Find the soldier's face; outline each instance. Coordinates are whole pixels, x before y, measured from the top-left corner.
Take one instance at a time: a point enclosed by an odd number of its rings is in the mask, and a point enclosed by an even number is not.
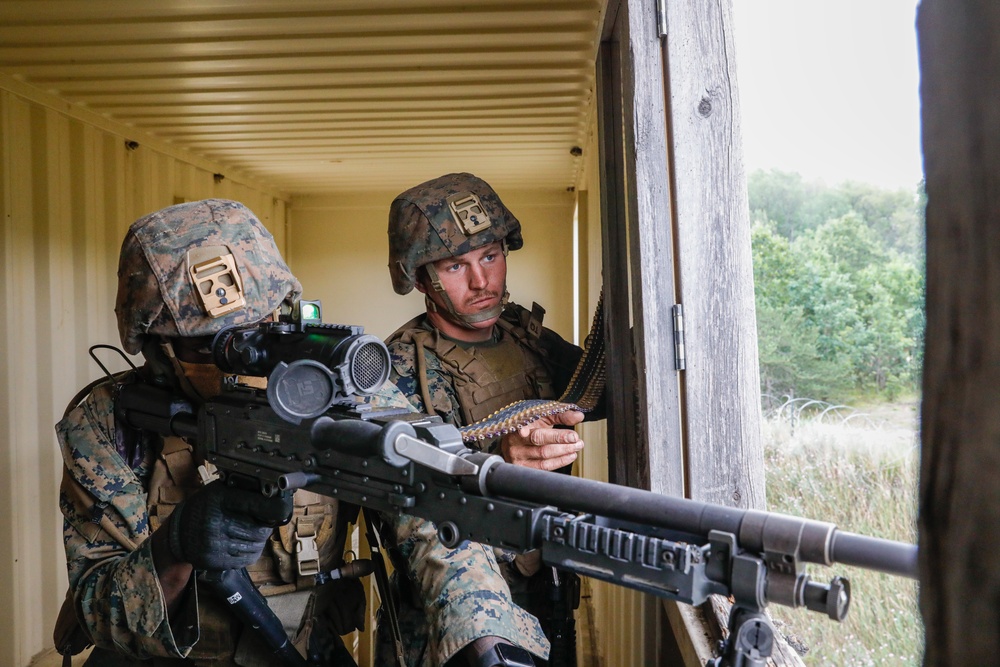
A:
[[[211,351],[212,336],[203,336],[201,337],[179,337],[170,339],[170,344],[179,365],[185,377],[202,400],[207,400],[216,396],[221,392],[223,373],[214,363]]]
[[[443,259],[434,263],[437,274],[457,313],[473,315],[498,306],[505,292],[507,266],[500,242],[495,242],[456,257]],[[416,288],[428,295],[441,308],[445,307],[436,291],[424,279]],[[476,329],[489,330],[496,322],[498,317],[489,319],[474,325]]]

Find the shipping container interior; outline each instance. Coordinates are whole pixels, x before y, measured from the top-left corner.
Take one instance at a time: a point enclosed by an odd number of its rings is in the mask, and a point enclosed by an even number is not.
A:
[[[423,309],[419,297],[394,295],[387,273],[386,219],[395,193],[447,172],[470,171],[489,181],[524,225],[525,249],[510,255],[510,292],[514,302],[544,304],[547,324],[568,339],[582,340],[600,289],[601,242],[597,184],[595,64],[606,9],[604,0],[370,1],[165,0],[157,3],[2,0],[0,9],[0,295],[5,310],[0,337],[0,426],[4,443],[0,468],[0,587],[8,603],[0,607],[0,664],[22,666],[51,654],[51,629],[67,588],[58,493],[62,464],[53,426],[76,391],[103,372],[87,352],[96,343],[119,345],[114,309],[118,249],[128,225],[140,216],[175,203],[217,196],[247,203],[273,234],[309,298],[322,299],[325,321],[360,325],[382,337]],[[622,611],[601,611],[592,618],[589,652],[642,646],[651,621],[638,620],[649,600],[619,589],[605,596]],[[595,430],[580,471],[591,478],[607,478],[601,431]],[[106,351],[97,356],[114,370],[124,363]]]

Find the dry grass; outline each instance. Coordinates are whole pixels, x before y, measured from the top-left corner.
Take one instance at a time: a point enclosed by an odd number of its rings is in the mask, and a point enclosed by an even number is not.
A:
[[[916,538],[917,476],[919,461],[915,404],[895,404],[863,412],[841,413],[833,418],[828,414],[822,421],[800,418],[793,429],[787,419],[773,418],[766,420],[765,434],[768,510],[832,522],[845,531],[913,543]],[[855,568],[836,565],[830,568],[810,566],[809,571],[815,580],[826,580],[841,574],[851,579],[852,601],[847,619],[839,624],[819,614],[772,605],[769,609],[781,630],[808,647],[807,666],[920,665],[922,657],[923,629],[917,606],[917,582]]]

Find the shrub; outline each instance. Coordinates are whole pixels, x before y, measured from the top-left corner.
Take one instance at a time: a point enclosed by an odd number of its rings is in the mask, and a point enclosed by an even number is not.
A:
[[[892,419],[843,408],[817,411],[812,418],[798,414],[790,420],[791,410],[776,411],[765,422],[765,462],[768,510],[832,522],[841,530],[912,543],[916,540],[917,477],[919,462],[913,402],[893,404]],[[827,568],[810,564],[809,572],[814,580],[824,581],[841,574],[851,580],[852,600],[847,619],[839,624],[817,613],[771,605],[770,610],[780,631],[809,648],[803,659],[807,665],[855,666],[868,665],[919,665],[922,659],[923,629],[917,605],[917,585],[915,581],[840,565]]]

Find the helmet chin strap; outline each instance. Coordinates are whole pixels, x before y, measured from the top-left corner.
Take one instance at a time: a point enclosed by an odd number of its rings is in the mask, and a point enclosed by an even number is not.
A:
[[[199,400],[205,400],[205,398],[194,386],[189,379],[184,369],[177,358],[173,348],[172,342],[166,338],[161,338],[160,343],[160,347],[170,362],[173,368],[175,376],[180,385],[183,392],[190,397]]]
[[[428,311],[438,313],[460,327],[471,330],[477,329],[474,325],[500,316],[509,300],[509,294],[505,285],[503,296],[497,306],[485,311],[472,314],[462,314],[457,312],[451,299],[440,280],[438,273],[432,264],[426,264],[425,268],[433,288],[440,296],[445,305],[446,310],[442,311],[436,302],[431,299],[429,293],[425,293],[425,303]]]

